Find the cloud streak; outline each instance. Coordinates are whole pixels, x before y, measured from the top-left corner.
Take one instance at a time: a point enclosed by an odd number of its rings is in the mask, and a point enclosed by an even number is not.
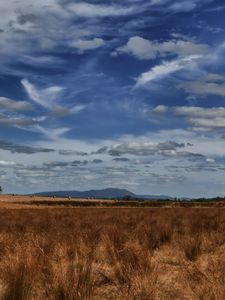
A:
[[[161,79],[165,77],[180,71],[190,67],[191,65],[193,66],[201,56],[199,55],[192,55],[184,58],[171,61],[164,61],[162,64],[155,66],[150,70],[141,74],[137,79],[135,87],[137,88],[140,87],[145,86],[152,82],[152,81],[156,81]]]
[[[7,141],[0,140],[0,149],[3,150],[9,151],[14,154],[14,153],[27,154],[33,154],[43,152],[47,153],[49,152],[53,152],[56,150],[52,149],[44,148],[35,147],[24,145],[15,144],[11,142]]]
[[[35,103],[44,107],[48,109],[50,109],[56,104],[55,101],[56,100],[58,99],[60,94],[64,89],[63,87],[57,86],[52,86],[47,88],[41,89],[36,88],[34,84],[30,83],[27,79],[22,79],[21,82],[30,99],[35,102]]]
[[[94,4],[83,2],[79,2],[77,3],[69,4],[67,8],[71,11],[76,15],[82,17],[92,18],[101,17],[113,17],[124,16],[128,15],[135,14],[140,10],[137,6],[124,7],[117,5],[112,5]]]
[[[32,104],[28,103],[30,102],[22,101],[16,101],[8,98],[2,97],[0,97],[0,109],[4,109],[14,111],[22,111],[29,110],[33,109]]]
[[[225,77],[221,75],[215,74],[210,74],[199,80],[186,82],[179,85],[178,88],[182,89],[187,93],[195,94],[204,96],[213,95],[217,95],[223,97],[225,96]]]
[[[225,107],[211,107],[211,108],[192,106],[185,106],[169,107],[160,105],[150,110],[150,114],[151,113],[159,115],[164,114],[171,113],[179,117],[184,117],[186,120],[192,127],[188,128],[194,131],[204,132],[211,131],[218,129],[225,129]]]

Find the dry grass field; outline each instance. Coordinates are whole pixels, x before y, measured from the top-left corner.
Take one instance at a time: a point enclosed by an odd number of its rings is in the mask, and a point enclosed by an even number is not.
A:
[[[225,294],[225,208],[219,208],[80,208],[27,206],[2,201],[0,208],[0,299],[9,300],[48,299],[61,300],[114,299],[119,300],[190,299],[224,300]]]

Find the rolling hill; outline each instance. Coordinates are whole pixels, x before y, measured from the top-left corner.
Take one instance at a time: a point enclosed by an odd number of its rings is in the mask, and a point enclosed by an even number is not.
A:
[[[130,190],[115,188],[105,188],[107,189],[104,189],[81,191],[72,190],[68,191],[49,191],[45,192],[35,193],[35,195],[42,196],[47,196],[52,197],[50,196],[63,197],[84,198],[109,199],[116,198],[124,198],[126,197],[132,199],[138,198],[141,199],[150,199],[154,200],[161,199],[172,199],[172,197],[164,195],[138,195],[129,191]]]

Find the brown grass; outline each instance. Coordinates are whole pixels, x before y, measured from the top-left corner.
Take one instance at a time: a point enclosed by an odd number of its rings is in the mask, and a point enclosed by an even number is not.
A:
[[[127,300],[176,299],[225,299],[225,210],[221,208],[86,208],[29,208],[13,209],[11,205],[9,209],[0,208],[0,299],[9,300],[47,299],[62,300],[123,299]]]

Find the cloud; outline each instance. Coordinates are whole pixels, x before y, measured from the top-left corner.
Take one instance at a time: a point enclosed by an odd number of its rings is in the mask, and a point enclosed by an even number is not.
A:
[[[161,114],[162,113],[166,113],[167,112],[169,108],[167,106],[163,105],[159,105],[153,109],[152,108],[152,112]]]
[[[96,164],[99,164],[103,162],[103,160],[99,159],[94,159],[92,162]]]
[[[152,0],[151,3],[153,5],[157,7],[157,6],[169,12],[181,13],[185,12],[184,13],[190,12],[194,10],[200,6],[205,5],[209,3],[215,1],[213,0],[204,0],[206,1],[198,0],[178,0],[180,1],[172,0]]]
[[[172,3],[172,5],[170,0],[154,0],[147,4],[140,0],[137,6],[136,3],[138,1],[124,1],[125,6],[121,6],[114,4],[95,4],[84,2],[72,3],[67,6],[67,9],[77,16],[81,17],[90,18],[116,17],[122,16],[126,16],[139,13],[148,9],[156,8],[163,9],[167,11],[178,12],[187,12],[195,9],[198,5],[203,3],[199,0],[182,1],[182,4],[178,1]]]
[[[193,124],[193,128],[196,132],[199,128],[199,131],[205,130],[208,131],[219,128],[225,128],[225,119],[223,118],[215,118],[211,119],[205,118],[198,118],[200,119],[195,118],[191,118],[190,117],[189,122]]]
[[[25,0],[22,0],[19,2],[12,0],[8,0],[10,1],[0,3],[1,18],[0,23],[0,27],[3,31],[0,42],[1,48],[1,52],[8,53],[12,54],[15,50],[15,45],[19,43],[20,47],[18,47],[18,53],[23,52],[28,47],[34,46],[29,43],[34,37],[34,40],[38,41],[45,37],[50,35],[54,36],[56,32],[56,28],[59,28],[59,25],[63,23],[62,17],[66,18],[66,13],[59,4],[58,1],[52,0],[40,0],[36,2],[31,4]]]
[[[208,159],[207,157],[206,162],[212,164],[210,163],[215,163],[215,159],[209,158]]]
[[[173,152],[169,152],[164,154],[164,155],[169,157],[170,155],[170,157],[174,156],[174,157],[183,159],[191,161],[199,161],[199,160],[201,161],[205,159],[205,156],[199,153],[184,151],[180,151],[175,153]]]
[[[186,117],[187,121],[194,127],[191,128],[195,131],[212,131],[212,130],[225,128],[225,108],[223,107],[214,108],[192,107],[175,107],[173,110],[176,115],[182,116]]]
[[[75,160],[71,162],[70,165],[73,166],[84,166],[88,164],[88,161],[86,160],[81,161],[79,160]]]
[[[190,173],[203,172],[218,172],[219,170],[223,170],[223,167],[219,166],[219,165],[207,162],[206,163],[202,162],[195,165],[185,166],[168,166],[166,169],[170,172],[175,172],[184,171]]]
[[[35,147],[24,145],[15,144],[11,142],[0,140],[0,148],[1,150],[5,150],[9,151],[14,154],[15,153],[33,154],[43,152],[52,152],[56,151],[53,149],[43,148]]]
[[[79,105],[76,105],[71,108],[70,107],[70,112],[73,114],[79,113],[87,108],[87,105],[81,104],[77,104]]]
[[[126,162],[130,161],[130,159],[123,157],[117,157],[112,159],[114,160],[112,161],[121,162]]]
[[[27,118],[23,116],[17,117],[0,114],[0,124],[4,125],[15,126],[29,126],[34,125],[39,123],[39,119],[35,118]]]
[[[62,118],[69,115],[73,114],[77,114],[86,109],[87,107],[87,105],[83,105],[79,104],[81,105],[76,105],[72,107],[68,107],[60,105],[54,105],[52,108],[51,113],[50,111],[49,116],[57,118]]]
[[[124,7],[116,5],[90,4],[92,3],[78,2],[80,3],[75,3],[68,5],[68,9],[74,13],[76,15],[82,17],[92,18],[101,17],[109,17],[124,16],[134,14],[138,11],[141,10],[136,7],[137,6]]]
[[[185,92],[193,94],[204,95],[212,95],[225,96],[225,76],[224,76],[217,74],[210,74],[199,80],[191,81],[184,83],[179,85],[178,88],[185,90]]]
[[[148,183],[149,181],[151,185],[154,184],[159,185],[175,183],[182,183],[187,180],[187,177],[183,175],[179,174],[175,174],[167,173],[162,174],[154,172],[150,172],[147,174],[148,178]],[[144,183],[147,184],[147,181]]]
[[[61,96],[61,94],[64,89],[64,87],[58,86],[53,86],[46,88],[42,89],[38,89],[35,85],[30,83],[27,79],[22,79],[21,82],[30,99],[36,103],[37,104],[49,110],[50,110],[49,116],[56,118],[64,117],[71,114],[75,114],[80,112],[85,109],[88,105],[77,105],[70,107],[57,104],[58,101]]]
[[[176,107],[173,107],[172,110],[178,115],[182,115],[191,118],[207,118],[211,119],[216,118],[221,118],[225,117],[225,109],[224,107],[208,108],[200,107],[182,106],[178,107],[180,106]]]
[[[192,1],[188,0],[190,1],[183,1],[175,3],[174,4],[170,6],[170,9],[176,12],[187,12],[191,11],[195,9],[197,5],[197,1]]]
[[[171,61],[170,62],[166,61],[161,64],[154,67],[149,71],[142,73],[137,79],[136,83],[136,87],[139,87],[144,86],[148,84],[153,81],[159,80],[169,75],[177,72],[181,70],[189,67],[195,63],[201,56],[199,55],[193,55],[184,58]]]
[[[41,89],[36,88],[35,85],[31,84],[27,79],[22,79],[21,82],[29,97],[29,98],[37,104],[42,106],[48,109],[50,109],[55,105],[54,101],[58,99],[60,94],[64,89],[63,87],[57,86],[52,86],[47,88]]]
[[[164,155],[172,151],[176,151],[177,148],[183,148],[185,147],[184,143],[177,143],[172,141],[168,141],[166,142],[158,143],[158,144],[150,142],[136,143],[137,142],[129,143],[125,143],[112,145],[111,147],[105,150],[109,155],[114,156],[120,156],[126,154],[136,155],[138,156],[153,155],[157,154]],[[99,149],[100,150],[103,148]]]
[[[60,155],[70,156],[74,155],[81,156],[85,156],[90,155],[86,152],[81,151],[69,150],[60,150],[58,151]]]
[[[14,167],[18,165],[16,162],[12,161],[7,161],[1,160],[0,163],[0,167],[9,168]]]
[[[180,1],[170,1],[172,2],[169,7],[169,11],[170,10],[176,13],[183,13],[181,12],[187,13],[192,11],[198,8],[201,9],[200,7],[204,5],[206,5],[214,1],[215,0],[184,0]]]
[[[3,109],[15,111],[21,111],[30,110],[34,107],[31,106],[33,105],[28,102],[24,101],[16,101],[8,98],[2,97],[0,97],[0,109]]]
[[[82,54],[85,51],[95,49],[102,47],[105,43],[105,41],[101,38],[95,38],[91,40],[78,40],[71,43],[71,45],[72,47],[78,49]]]
[[[204,44],[197,44],[190,41],[178,40],[173,40],[164,42],[152,41],[143,38],[138,36],[135,36],[130,38],[125,46],[116,49],[116,53],[127,53],[132,55],[140,59],[155,59],[158,57],[164,57],[168,55],[176,55],[180,57],[183,57],[196,54],[205,54],[208,50],[208,46]]]
[[[29,131],[40,133],[44,135],[47,139],[52,140],[59,140],[60,137],[66,133],[68,133],[70,130],[70,128],[63,127],[55,128],[49,128],[43,127],[38,124],[36,125],[35,125],[28,129],[31,130]]]
[[[32,55],[34,56],[26,55],[22,55],[18,57],[18,61],[24,64],[36,67],[43,67],[48,68],[46,67],[56,68],[63,64],[65,61],[61,58],[55,56],[45,55]]]
[[[49,168],[47,169],[56,168],[63,168],[68,166],[69,164],[69,162],[59,161],[55,161],[53,162],[43,163],[43,166]]]
[[[57,118],[64,117],[70,114],[71,112],[69,108],[61,106],[62,105],[55,105],[52,110],[49,114],[51,116]]]
[[[211,131],[216,129],[220,129],[225,128],[225,108],[223,107],[213,107],[209,108],[193,106],[177,106],[171,107],[163,106],[163,108],[157,106],[149,111],[155,113],[156,112],[162,114],[169,112],[172,113],[177,116],[184,117],[188,123],[190,123],[192,127],[188,129],[195,131],[203,131],[201,132]]]
[[[107,153],[108,147],[106,146],[104,146],[102,147],[96,151],[91,153],[92,154],[102,154]]]

